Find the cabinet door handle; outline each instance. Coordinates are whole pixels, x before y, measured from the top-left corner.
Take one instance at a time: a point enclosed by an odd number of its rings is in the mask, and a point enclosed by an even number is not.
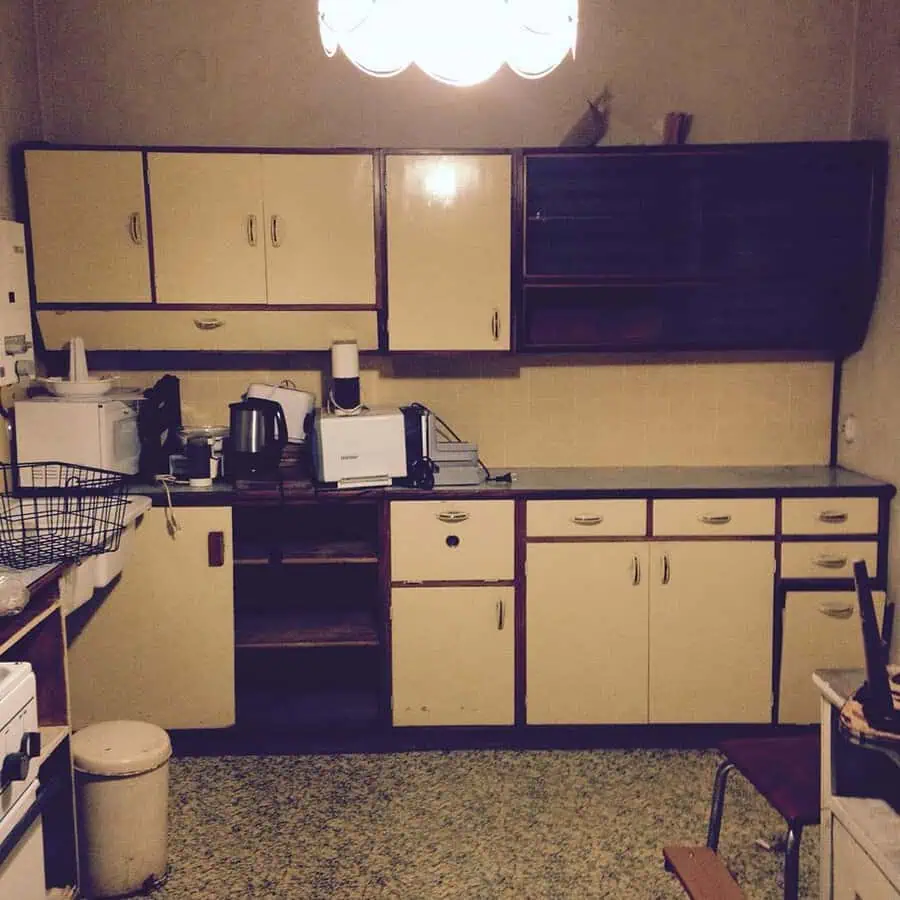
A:
[[[661,583],[664,585],[668,585],[670,581],[670,576],[671,574],[669,558],[667,553],[664,553],[662,559],[662,566]]]
[[[492,334],[494,341],[498,341],[500,336],[500,319],[499,310],[495,308],[492,318]]]
[[[465,521],[469,518],[469,514],[462,511],[445,511],[436,514],[438,519],[442,522],[449,524],[454,524]]]
[[[247,216],[247,236],[248,244],[252,247],[257,247],[257,217],[254,213]]]
[[[580,514],[572,517],[571,520],[573,524],[584,526],[592,526],[600,524],[605,520],[602,514]]]
[[[195,327],[199,330],[207,331],[214,330],[221,327],[226,323],[222,320],[217,318],[205,318],[203,319],[195,319],[193,320]]]
[[[632,582],[633,586],[639,585],[641,580],[641,574],[640,561],[638,555],[634,554],[632,561]]]
[[[208,533],[208,566],[212,568],[219,567],[223,567],[225,563],[225,539],[224,532],[220,531],[212,531]]]
[[[502,600],[497,600],[497,629],[501,631],[504,629],[505,621],[505,602]]]
[[[823,523],[828,524],[840,524],[845,523],[848,519],[848,515],[846,512],[838,510],[822,510],[818,515],[818,520]]]
[[[143,246],[143,237],[141,223],[141,217],[139,212],[133,212],[129,217],[129,230],[131,239],[134,244],[138,246]]]
[[[276,215],[272,215],[270,219],[270,240],[272,248],[277,248],[281,246],[280,235],[279,233],[280,217]]]
[[[823,603],[819,607],[819,611],[826,616],[837,619],[848,619],[853,615],[854,609],[853,605],[838,605]]]
[[[724,525],[730,523],[732,518],[730,514],[702,514],[697,518],[701,523],[711,525]]]
[[[813,562],[815,566],[825,569],[832,570],[838,570],[846,567],[848,560],[846,556],[839,556],[827,554],[821,554],[814,558]]]

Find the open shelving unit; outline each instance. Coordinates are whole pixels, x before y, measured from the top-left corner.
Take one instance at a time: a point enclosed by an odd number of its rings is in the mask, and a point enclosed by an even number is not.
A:
[[[234,517],[235,626],[237,726],[293,730],[337,727],[370,727],[384,719],[384,605],[381,586],[381,505],[378,500],[342,501],[338,503],[315,499],[299,503],[235,507]]]

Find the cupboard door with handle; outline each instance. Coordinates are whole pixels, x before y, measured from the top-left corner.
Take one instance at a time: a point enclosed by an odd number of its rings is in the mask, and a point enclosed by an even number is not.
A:
[[[757,723],[771,720],[774,548],[772,541],[686,541],[656,543],[651,551],[649,703],[650,723]]]
[[[646,543],[531,543],[527,548],[526,646],[527,724],[575,724],[643,723],[647,722],[648,660],[648,553]]]
[[[231,508],[201,507],[174,510],[181,529],[173,539],[168,530],[165,509],[156,506],[139,520],[121,578],[87,618],[78,611],[70,618],[68,657],[73,728],[108,719],[139,719],[167,728],[209,728],[229,726],[235,722],[233,582]]]
[[[442,587],[394,587],[391,597],[393,724],[399,726],[466,725],[512,725],[514,720],[514,589],[510,587],[476,586]]]
[[[36,295],[35,302],[43,303],[150,303],[151,297],[146,208],[142,155],[139,151],[71,151],[27,150],[24,154]]]
[[[372,154],[266,154],[261,157],[265,213],[263,229],[266,252],[268,303],[273,304],[316,304],[375,305],[374,186]]]
[[[388,323],[390,350],[508,350],[510,346],[511,198],[511,158],[507,155],[472,155],[390,154],[386,159]]]
[[[158,152],[148,154],[148,171],[152,220],[157,299],[161,303],[198,304],[254,303],[265,304],[267,296],[261,160],[259,154]]]

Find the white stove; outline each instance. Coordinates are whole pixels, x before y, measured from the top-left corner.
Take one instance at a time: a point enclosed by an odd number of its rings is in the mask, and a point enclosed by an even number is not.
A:
[[[0,897],[15,897],[19,900],[43,900],[45,893],[42,832],[40,816],[37,810],[37,781],[40,738],[38,726],[35,676],[29,663],[25,662],[0,663],[0,781]]]

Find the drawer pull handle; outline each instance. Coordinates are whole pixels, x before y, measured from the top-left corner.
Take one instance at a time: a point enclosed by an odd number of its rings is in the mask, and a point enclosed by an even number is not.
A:
[[[469,517],[468,513],[461,511],[446,511],[437,513],[437,518],[442,522],[449,524],[454,524],[466,521]]]
[[[821,554],[813,560],[815,566],[825,569],[836,570],[845,568],[848,561],[846,556],[837,556],[826,554]]]
[[[505,622],[505,604],[503,600],[499,600],[497,603],[497,627],[501,632],[504,628]]]
[[[663,554],[663,559],[661,583],[664,585],[669,585],[671,573],[669,558],[667,553]]]
[[[731,522],[732,518],[731,514],[701,514],[698,518],[701,523],[709,525],[725,525]]]
[[[203,331],[207,331],[214,330],[221,327],[226,323],[222,320],[217,318],[205,318],[203,319],[194,319],[193,321],[196,328]]]
[[[635,586],[639,585],[641,580],[641,570],[639,557],[635,554],[632,559],[632,585]]]
[[[826,604],[821,604],[819,608],[820,612],[829,617],[837,619],[848,619],[853,615],[854,609],[854,605],[841,605],[841,606]]]
[[[572,517],[571,520],[573,524],[584,526],[592,526],[600,524],[604,521],[603,515],[597,514],[580,514]]]
[[[838,510],[823,510],[817,515],[820,522],[828,524],[840,524],[845,523],[848,519],[848,513]]]

